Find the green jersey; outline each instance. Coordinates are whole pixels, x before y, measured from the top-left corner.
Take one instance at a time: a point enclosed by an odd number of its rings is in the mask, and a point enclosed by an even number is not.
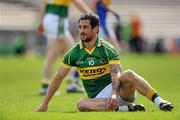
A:
[[[63,62],[63,66],[66,67],[76,66],[79,74],[89,98],[93,98],[97,96],[98,93],[111,83],[111,77],[109,64],[120,64],[119,57],[114,47],[110,44],[104,40],[100,38],[97,38],[95,45],[95,47],[90,51],[89,51],[85,48],[83,43],[81,41],[68,52],[65,54]]]
[[[52,13],[60,16],[67,17],[68,15],[68,8],[72,1],[70,0],[45,0],[45,1],[47,4],[46,9],[46,13]]]

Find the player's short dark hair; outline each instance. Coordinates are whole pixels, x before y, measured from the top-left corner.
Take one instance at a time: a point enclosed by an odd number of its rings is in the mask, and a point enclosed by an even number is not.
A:
[[[92,27],[93,28],[97,26],[99,26],[99,17],[94,13],[85,13],[87,14],[83,14],[79,19],[78,24],[80,21],[81,20],[90,20],[90,23]]]

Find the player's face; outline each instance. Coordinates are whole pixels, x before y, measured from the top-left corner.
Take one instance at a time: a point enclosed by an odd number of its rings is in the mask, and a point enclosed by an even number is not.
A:
[[[93,39],[94,33],[94,32],[91,25],[90,24],[90,20],[80,20],[79,25],[79,30],[80,38],[82,42],[89,42]]]

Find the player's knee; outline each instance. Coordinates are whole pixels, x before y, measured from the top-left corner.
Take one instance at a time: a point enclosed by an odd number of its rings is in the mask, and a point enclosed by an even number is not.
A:
[[[125,82],[123,85],[124,88],[128,88],[129,90],[134,88],[134,84],[131,82]]]
[[[122,71],[121,79],[124,80],[129,80],[135,76],[135,75],[134,71],[133,71],[129,69],[127,70],[123,72]]]
[[[82,111],[86,111],[85,104],[85,100],[82,98],[80,98],[77,103],[77,106],[78,110],[84,112]]]

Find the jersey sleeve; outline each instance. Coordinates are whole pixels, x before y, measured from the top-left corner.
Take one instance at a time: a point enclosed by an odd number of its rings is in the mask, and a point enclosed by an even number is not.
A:
[[[109,64],[120,64],[120,61],[119,56],[115,48],[113,47],[115,46],[113,46],[109,44],[109,45],[105,47],[105,51],[109,62]]]
[[[75,61],[76,61],[74,56],[73,58],[75,51],[74,53],[74,48],[72,49],[65,54],[64,57],[62,64],[64,67],[69,68],[73,66],[75,66]]]

